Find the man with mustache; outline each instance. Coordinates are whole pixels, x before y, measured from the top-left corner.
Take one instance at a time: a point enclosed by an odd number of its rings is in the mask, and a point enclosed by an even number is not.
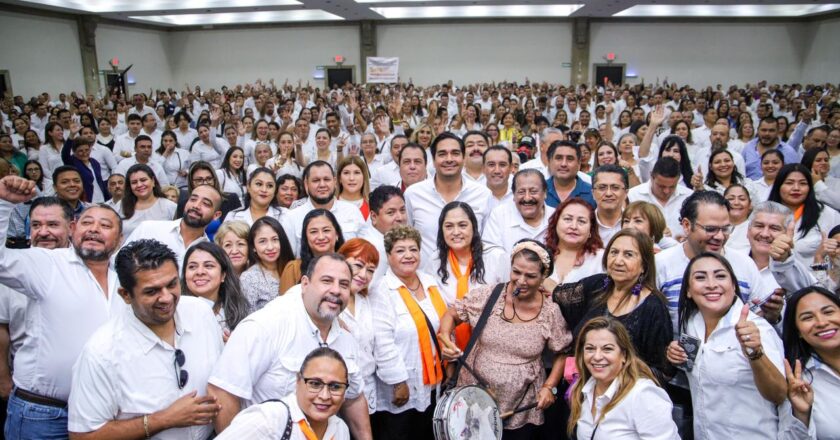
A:
[[[78,170],[71,166],[64,165],[55,169],[53,173],[53,188],[55,192],[55,196],[70,206],[76,218],[89,204],[82,200],[83,191],[82,180],[81,176]],[[11,215],[8,236],[13,237],[20,241],[23,241],[31,237],[31,232],[27,227],[27,223],[31,224],[31,219],[29,219],[31,204],[27,203],[21,203],[15,206]]]
[[[486,222],[481,238],[489,245],[501,246],[506,252],[510,253],[517,242],[526,238],[544,242],[548,225],[548,221],[555,209],[545,204],[547,189],[547,183],[540,171],[534,168],[521,170],[514,175],[512,186],[513,199],[503,202],[491,212]]]
[[[240,323],[231,335],[209,379],[208,394],[215,396],[222,408],[215,422],[217,433],[221,433],[241,409],[241,399],[252,405],[287,395],[293,391],[302,361],[309,352],[319,347],[328,346],[340,353],[347,363],[350,383],[341,412],[354,438],[362,440],[372,439],[366,398],[362,392],[363,380],[357,363],[358,349],[354,336],[342,329],[337,318],[346,306],[350,294],[351,268],[340,254],[327,254],[313,259],[302,278],[300,294],[289,293],[275,299]]]
[[[123,247],[132,242],[143,239],[155,239],[165,244],[176,253],[179,268],[182,264],[184,256],[188,248],[200,242],[209,240],[205,232],[206,226],[221,216],[221,205],[223,196],[214,186],[206,185],[201,185],[194,188],[185,205],[183,217],[175,220],[148,220],[140,223],[126,240]]]
[[[67,403],[71,382],[71,369],[83,346],[94,331],[126,306],[116,295],[118,284],[116,273],[110,267],[109,260],[122,239],[122,221],[113,209],[103,206],[92,206],[84,209],[72,228],[71,249],[34,249],[9,250],[0,246],[0,282],[28,297],[27,337],[15,356],[13,378],[15,389],[10,398],[5,438],[46,438],[67,435]],[[26,202],[35,195],[34,182],[14,176],[8,176],[0,180],[0,242],[4,242],[10,213],[15,203]],[[44,415],[37,419],[29,417],[32,412]]]
[[[600,235],[602,242],[606,245],[615,233],[622,229],[622,214],[629,185],[627,173],[620,167],[616,165],[602,165],[594,170],[592,192],[597,205],[595,213]]]
[[[483,185],[488,182],[484,174],[483,154],[489,148],[489,139],[485,133],[478,131],[468,131],[463,138],[466,152],[465,165],[463,171],[464,178]]]

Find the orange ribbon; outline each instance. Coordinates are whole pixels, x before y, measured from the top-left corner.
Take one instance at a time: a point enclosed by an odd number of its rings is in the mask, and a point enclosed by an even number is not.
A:
[[[303,434],[307,440],[320,440],[314,432],[306,420],[302,418],[298,423],[300,429]],[[335,439],[331,436],[331,440]]]
[[[417,302],[405,286],[400,286],[399,291],[400,295],[408,310],[415,324],[417,331],[423,369],[423,383],[426,385],[433,385],[439,383],[443,378],[443,373],[441,364],[438,353],[434,352],[432,346],[431,334],[433,330],[428,328],[425,315]],[[445,312],[447,307],[438,290],[434,287],[428,288],[428,294],[440,320]]]
[[[799,221],[802,216],[804,212],[804,204],[802,205],[794,211],[794,215],[795,221]]]
[[[464,298],[468,292],[469,288],[469,278],[473,268],[473,261],[471,255],[465,273],[461,273],[460,265],[454,251],[450,249],[448,258],[452,273],[457,281],[456,299],[460,300]],[[455,329],[455,342],[459,349],[464,350],[469,341],[471,334],[471,326],[466,322],[458,325]]]

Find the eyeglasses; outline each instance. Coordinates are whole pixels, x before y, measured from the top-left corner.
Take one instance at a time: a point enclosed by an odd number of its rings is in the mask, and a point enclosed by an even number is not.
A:
[[[603,192],[607,192],[605,191],[609,190],[614,193],[616,193],[623,190],[626,190],[626,187],[621,185],[614,185],[600,184],[593,187],[596,191]]]
[[[731,225],[719,226],[706,226],[698,223],[694,223],[694,225],[701,228],[708,235],[714,236],[719,232],[721,232],[725,235],[729,235],[734,231],[734,226],[730,224]]]
[[[182,369],[186,361],[184,352],[180,349],[176,349],[175,352],[174,366],[176,375],[176,380],[178,384],[179,389],[183,389],[186,385],[188,381],[189,375],[187,370]]]
[[[321,379],[315,378],[308,378],[302,377],[308,391],[313,394],[317,394],[321,392],[325,385],[332,396],[342,396],[346,391],[349,386],[349,383],[337,382],[324,383]]]
[[[198,177],[192,179],[192,182],[197,185],[203,185],[212,184],[216,178],[212,177],[208,177],[202,178]]]

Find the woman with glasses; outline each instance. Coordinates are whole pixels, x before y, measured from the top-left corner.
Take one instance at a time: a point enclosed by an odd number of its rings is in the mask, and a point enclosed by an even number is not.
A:
[[[312,350],[304,359],[296,383],[295,392],[279,400],[271,400],[249,407],[238,414],[227,428],[215,438],[219,440],[273,440],[280,439],[311,440],[315,439],[350,440],[349,430],[343,420],[336,415],[344,402],[349,380],[347,366],[339,353],[327,347]]]

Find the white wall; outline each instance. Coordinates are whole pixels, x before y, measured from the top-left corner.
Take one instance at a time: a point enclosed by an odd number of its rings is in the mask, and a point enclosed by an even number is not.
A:
[[[570,23],[487,23],[477,24],[454,23],[450,24],[417,24],[377,25],[378,55],[383,56],[400,56],[400,75],[403,80],[413,79],[416,84],[424,85],[452,80],[456,83],[509,80],[524,81],[527,76],[531,81],[570,82],[570,69],[561,67],[562,63],[571,61],[571,44],[572,27]]]
[[[140,91],[148,93],[150,88],[163,89],[177,86],[174,82],[167,51],[169,36],[168,32],[116,26],[107,24],[101,24],[97,27],[96,34],[97,60],[100,70],[110,70],[109,61],[115,57],[119,59],[120,67],[124,69],[133,64],[128,76],[135,78],[136,84],[128,86],[130,91]]]
[[[837,83],[840,79],[840,59],[838,55],[840,44],[840,18],[817,22],[812,28],[813,35],[809,35],[809,43],[806,57],[802,69],[802,82],[830,82]]]
[[[590,27],[591,34],[590,63],[601,63],[603,56],[610,52],[616,52],[618,63],[627,63],[627,72],[634,72],[648,83],[655,82],[657,77],[695,86],[722,84],[742,84],[763,79],[773,83],[801,81],[801,67],[807,47],[804,40],[807,24],[778,22],[726,23],[692,22],[672,23],[631,22],[593,22]],[[836,38],[832,47],[836,54]]]
[[[172,32],[169,36],[169,59],[175,85],[180,89],[185,82],[207,88],[256,81],[259,77],[265,82],[274,77],[279,87],[287,78],[296,83],[297,79],[310,80],[322,87],[323,81],[312,79],[314,68],[319,65],[334,65],[333,58],[336,54],[345,56],[345,66],[356,65],[356,80],[360,81],[359,34],[357,25],[341,25],[315,28],[297,27],[284,28],[280,25],[275,28],[245,30],[219,30]]]
[[[13,93],[28,98],[46,91],[56,100],[59,92],[77,91],[84,94],[84,84],[78,34],[75,21],[5,12],[0,13],[0,69],[9,71]]]

